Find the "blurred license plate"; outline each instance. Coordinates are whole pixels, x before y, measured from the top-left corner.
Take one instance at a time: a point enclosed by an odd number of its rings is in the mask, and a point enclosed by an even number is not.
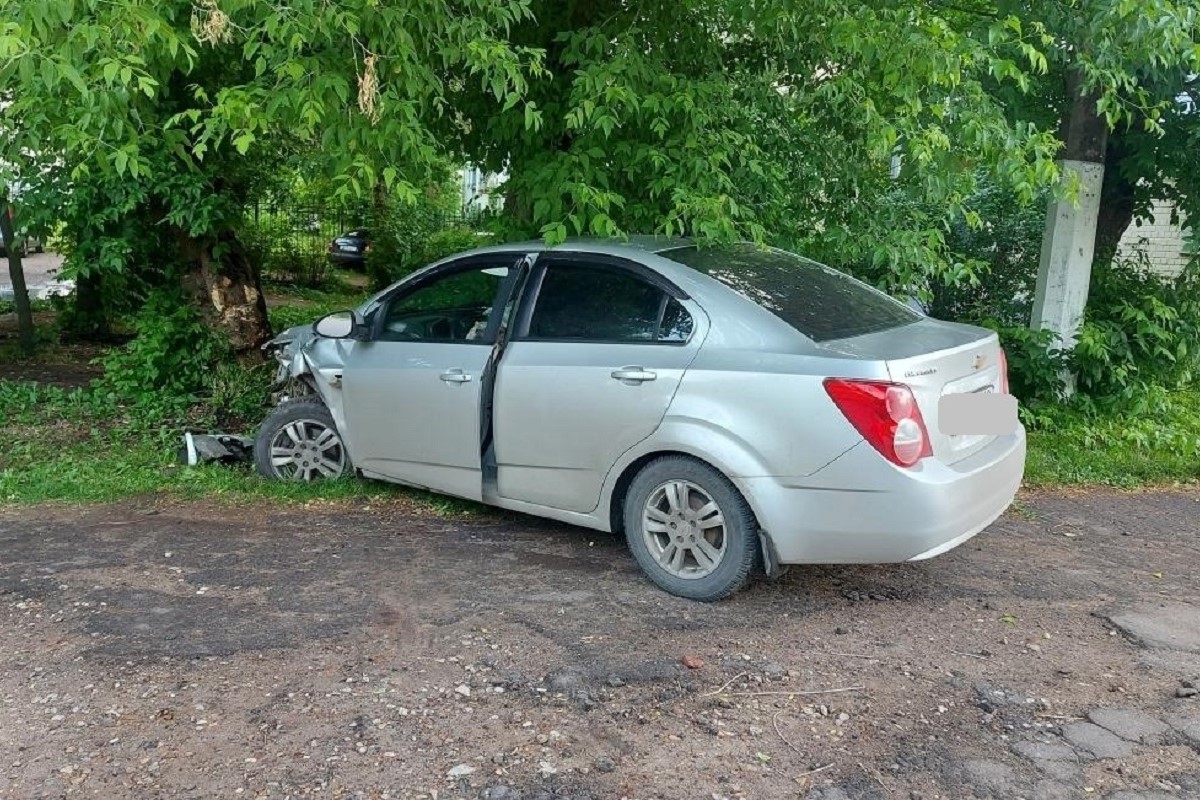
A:
[[[1016,398],[1009,394],[997,394],[992,386],[968,393],[943,395],[939,401],[939,428],[943,434],[955,436],[962,435],[1002,435],[1014,432],[1018,425]]]

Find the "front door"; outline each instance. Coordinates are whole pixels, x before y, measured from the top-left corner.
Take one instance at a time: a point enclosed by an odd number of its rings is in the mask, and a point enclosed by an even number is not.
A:
[[[504,253],[485,257],[477,256],[449,264],[410,286],[404,286],[381,304],[372,320],[372,340],[357,343],[344,364],[343,387],[348,446],[353,463],[368,476],[389,479],[476,500],[481,499],[481,385],[491,357],[495,299],[518,255]]]
[[[699,309],[645,272],[601,256],[574,254],[539,257],[530,291],[534,293],[497,370],[494,404],[495,450],[498,494],[503,498],[577,512],[591,512],[597,505],[605,477],[619,456],[657,430],[687,367],[696,356],[706,321]]]

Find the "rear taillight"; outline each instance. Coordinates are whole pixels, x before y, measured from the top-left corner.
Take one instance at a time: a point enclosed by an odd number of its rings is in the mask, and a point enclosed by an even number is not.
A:
[[[827,378],[824,382],[825,389],[838,408],[871,445],[891,462],[903,467],[910,467],[922,458],[932,455],[928,432],[911,390],[907,385],[878,381]]]
[[[1008,366],[1006,353],[1003,348],[1000,348],[1000,394],[1009,394]]]

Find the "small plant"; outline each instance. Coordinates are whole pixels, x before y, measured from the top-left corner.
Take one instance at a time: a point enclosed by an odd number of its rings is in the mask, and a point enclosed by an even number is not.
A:
[[[213,413],[217,427],[223,430],[241,429],[249,425],[256,425],[262,418],[275,372],[275,363],[244,365],[232,360],[219,362],[213,366],[208,384],[209,394],[207,405]]]
[[[1011,392],[1025,404],[1060,400],[1065,386],[1063,377],[1067,361],[1066,356],[1053,346],[1054,334],[1048,330],[1034,330],[1022,325],[1005,325],[994,319],[983,320],[983,325],[997,331],[1006,354]]]
[[[1152,273],[1144,253],[1130,259],[1117,260],[1094,267],[1088,305],[1069,364],[1078,377],[1079,390],[1085,395],[1131,400],[1145,394],[1146,386],[1157,385],[1172,388],[1194,384],[1200,369],[1200,276],[1193,268],[1173,280]]]
[[[124,346],[111,352],[101,360],[106,370],[102,385],[116,397],[136,405],[151,406],[192,400],[208,388],[212,366],[231,357],[228,344],[203,323],[194,307],[176,291],[161,290],[151,294],[144,307],[133,319],[134,339]]]

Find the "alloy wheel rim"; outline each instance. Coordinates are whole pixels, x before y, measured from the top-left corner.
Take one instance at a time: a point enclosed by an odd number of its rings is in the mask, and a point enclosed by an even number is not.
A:
[[[270,455],[273,470],[280,478],[301,481],[309,481],[340,476],[345,470],[345,451],[338,433],[323,422],[311,419],[302,419],[288,423],[278,430],[272,439]]]
[[[685,579],[700,579],[710,574],[722,563],[727,547],[727,537],[723,513],[716,502],[705,490],[690,481],[672,480],[662,484],[650,493],[643,510],[642,521],[643,538],[651,556],[663,570],[674,577]]]

